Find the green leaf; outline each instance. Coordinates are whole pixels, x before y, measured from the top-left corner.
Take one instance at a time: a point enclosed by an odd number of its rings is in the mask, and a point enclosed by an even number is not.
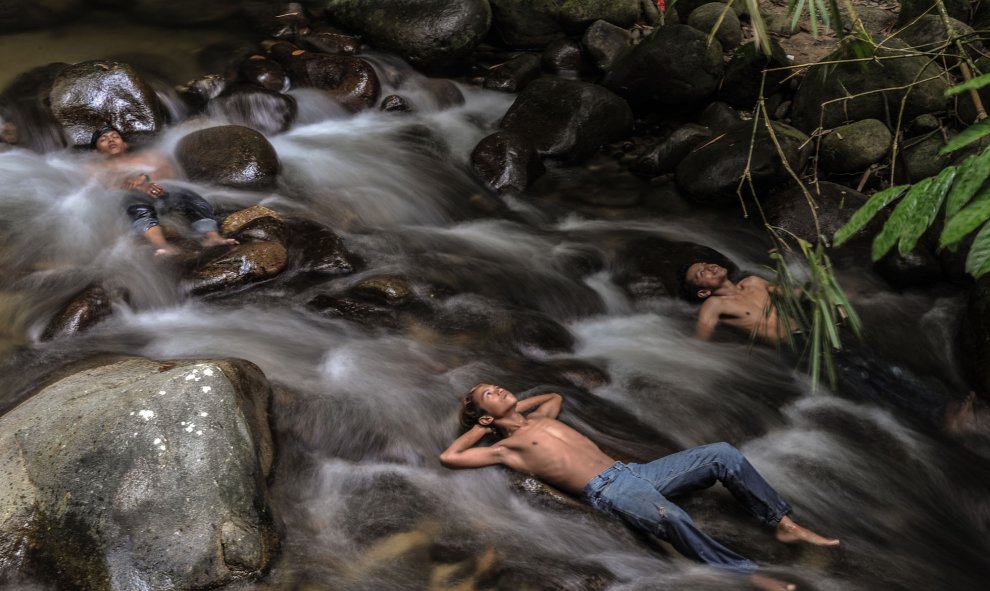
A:
[[[979,153],[971,155],[958,165],[959,172],[946,201],[946,211],[945,215],[947,219],[955,215],[964,206],[969,202],[990,175],[990,149],[986,149]]]
[[[904,229],[901,233],[898,245],[899,252],[903,255],[911,251],[916,245],[922,234],[930,227],[941,208],[946,195],[957,173],[957,167],[947,167],[940,172],[928,186],[923,186],[928,179],[917,184],[909,191],[902,203],[907,209]],[[908,201],[913,201],[912,207],[903,203]]]
[[[803,8],[806,0],[796,0],[796,6],[794,5],[795,0],[791,0],[791,5],[789,6],[792,16],[790,24],[790,31],[796,31],[797,23],[802,13]]]
[[[945,90],[944,95],[947,98],[969,91],[982,88],[990,84],[990,73],[988,73],[977,77],[958,85],[949,88]]]
[[[990,188],[984,188],[968,205],[947,221],[940,238],[940,247],[949,247],[959,242],[968,234],[985,223],[990,216]]]
[[[899,197],[908,189],[911,185],[898,185],[878,192],[871,197],[862,207],[854,213],[846,224],[837,230],[833,239],[834,246],[839,246],[844,243],[869,222],[881,210]]]
[[[977,278],[990,270],[990,224],[984,224],[974,239],[965,262],[965,270],[973,276]]]
[[[872,247],[872,256],[874,261],[879,260],[903,237],[909,235],[914,225],[915,219],[926,211],[925,203],[933,197],[932,188],[941,175],[937,177],[928,177],[912,186],[904,197],[896,207],[881,231],[875,238]]]
[[[943,148],[939,151],[939,155],[944,155],[966,146],[990,134],[990,118],[979,121],[969,126],[958,135],[950,139]]]

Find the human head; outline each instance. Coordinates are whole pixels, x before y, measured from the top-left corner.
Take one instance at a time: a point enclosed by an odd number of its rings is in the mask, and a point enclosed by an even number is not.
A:
[[[93,132],[90,146],[101,153],[110,156],[117,156],[123,153],[127,148],[127,144],[124,140],[120,131],[116,127],[109,125],[104,125]]]
[[[479,383],[470,390],[462,399],[459,419],[461,424],[464,428],[469,429],[478,423],[484,426],[492,426],[495,420],[508,414],[516,408],[517,399],[513,393],[498,386],[486,383]]]
[[[709,297],[711,293],[726,281],[728,272],[726,268],[715,263],[695,262],[681,268],[679,275],[682,296],[691,301],[702,301]]]

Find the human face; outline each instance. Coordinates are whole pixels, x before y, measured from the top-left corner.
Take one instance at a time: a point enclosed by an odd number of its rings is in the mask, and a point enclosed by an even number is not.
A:
[[[515,408],[518,401],[515,395],[511,392],[503,388],[492,384],[483,383],[476,386],[472,391],[472,396],[476,404],[488,415],[496,419],[500,418],[509,414]]]
[[[699,296],[704,297],[710,294],[710,291],[717,288],[723,284],[727,277],[727,269],[717,264],[711,263],[699,262],[691,265],[688,269],[686,278],[690,284],[697,286],[699,291]],[[709,293],[702,294],[705,290]]]
[[[114,157],[122,155],[127,150],[127,145],[118,132],[113,130],[110,130],[101,135],[97,141],[96,146],[97,151],[107,156]]]

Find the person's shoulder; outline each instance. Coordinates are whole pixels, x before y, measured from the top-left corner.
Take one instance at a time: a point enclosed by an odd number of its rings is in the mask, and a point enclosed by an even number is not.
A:
[[[757,275],[751,275],[742,279],[739,283],[741,285],[758,285],[765,286],[769,285],[769,281],[766,279]]]

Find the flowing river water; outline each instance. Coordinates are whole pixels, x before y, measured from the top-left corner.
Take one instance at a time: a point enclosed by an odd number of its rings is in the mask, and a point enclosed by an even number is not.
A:
[[[608,254],[613,242],[644,236],[693,241],[718,249],[748,272],[764,272],[766,242],[733,211],[717,213],[676,206],[662,215],[639,209],[591,208],[569,199],[581,191],[615,191],[591,168],[551,173],[567,180],[534,196],[492,196],[467,173],[470,150],[497,122],[515,97],[463,86],[465,105],[441,110],[419,91],[419,76],[411,71],[399,90],[421,108],[401,118],[375,111],[348,116],[314,91],[295,91],[301,118],[288,132],[270,138],[284,165],[278,189],[262,194],[198,187],[225,211],[256,204],[332,227],[365,263],[355,275],[299,283],[276,280],[225,298],[184,297],[171,274],[135,247],[111,197],[80,173],[88,155],[67,151],[38,154],[20,148],[0,153],[0,269],[2,405],[6,408],[54,369],[68,362],[104,354],[142,355],[158,359],[240,357],[257,364],[277,388],[271,409],[279,453],[270,491],[285,537],[269,576],[243,589],[737,589],[740,581],[699,567],[639,538],[619,524],[532,491],[532,484],[499,468],[454,472],[441,467],[436,456],[457,434],[456,401],[475,382],[492,380],[518,392],[560,390],[568,396],[563,418],[621,457],[649,459],[682,447],[724,440],[734,442],[793,505],[798,520],[844,540],[840,551],[782,548],[718,489],[683,501],[704,529],[811,589],[983,589],[990,578],[990,474],[987,451],[918,427],[886,408],[811,386],[786,355],[736,339],[703,344],[692,338],[695,307],[672,298],[631,299],[614,278],[617,264]],[[868,273],[843,274],[867,323],[870,344],[887,358],[887,367],[907,367],[950,390],[963,390],[951,350],[963,296],[952,289],[898,295]],[[389,330],[323,316],[305,304],[317,294],[341,294],[363,277],[402,275],[440,319],[487,318],[461,332],[414,321]],[[39,339],[46,322],[68,298],[94,279],[129,290],[130,303],[116,302],[111,318],[83,334],[48,342]],[[490,327],[524,312],[565,326],[571,347],[548,347]],[[219,115],[174,126],[158,140],[168,150],[184,132],[219,122]],[[378,68],[404,68],[389,57],[372,56]],[[584,376],[568,384],[562,375]]]

